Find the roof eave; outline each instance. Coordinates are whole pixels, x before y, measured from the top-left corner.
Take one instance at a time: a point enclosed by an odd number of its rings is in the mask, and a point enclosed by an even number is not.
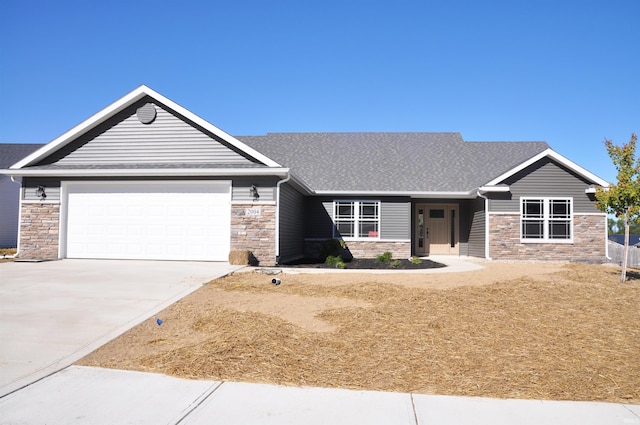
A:
[[[482,186],[477,189],[482,193],[503,193],[510,192],[510,186],[506,185],[500,185],[496,186]]]
[[[476,197],[475,190],[471,191],[378,191],[356,190],[316,190],[313,194],[320,196],[387,196],[391,197],[396,196],[408,197],[417,199],[421,198],[448,199],[473,199]]]
[[[293,173],[289,173],[290,179],[290,181],[302,191],[306,193],[307,195],[311,195],[315,194],[315,191],[306,184],[302,179],[298,177]]]
[[[146,96],[151,97],[198,125],[222,139],[243,152],[270,167],[281,167],[281,165],[252,148],[188,110],[146,86],[142,85],[132,91],[82,122],[44,146],[10,167],[12,169],[18,169],[33,164],[66,145],[90,129],[104,122],[127,107]]]
[[[250,168],[230,168],[226,169],[214,168],[177,168],[173,169],[161,168],[137,169],[58,169],[54,170],[48,169],[16,169],[0,170],[0,175],[6,175],[18,177],[178,177],[209,176],[213,177],[236,176],[271,176],[286,177],[290,171],[289,168],[278,168],[267,167],[254,169]]]

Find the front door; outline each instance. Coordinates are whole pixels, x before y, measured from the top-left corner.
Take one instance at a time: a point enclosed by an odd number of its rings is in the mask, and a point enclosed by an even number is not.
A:
[[[416,227],[415,231],[414,248],[416,255],[424,256],[434,254],[459,254],[458,232],[458,224],[459,220],[458,208],[458,204],[417,204],[415,209],[416,215],[415,219]]]

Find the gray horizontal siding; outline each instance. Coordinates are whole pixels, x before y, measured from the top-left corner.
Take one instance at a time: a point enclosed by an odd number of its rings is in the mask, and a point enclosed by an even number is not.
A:
[[[320,198],[309,197],[305,199],[306,226],[305,237],[313,239],[327,239],[333,237],[333,225],[332,216],[333,212],[332,207],[332,201]]]
[[[585,189],[589,186],[589,182],[557,163],[548,159],[544,159],[504,181],[511,187],[510,194],[502,194],[490,195],[490,212],[509,212],[520,213],[520,197],[573,197],[573,208],[575,213],[590,213],[599,212],[590,196],[585,193]]]
[[[304,249],[305,215],[304,213],[305,201],[304,196],[291,187],[290,185],[285,183],[281,187],[280,191],[279,210],[279,248],[280,262],[287,262],[304,256]]]
[[[22,190],[22,199],[28,201],[40,201],[41,199],[36,193],[38,186],[43,186],[46,194],[46,201],[60,201],[60,178],[38,178],[26,177],[23,179]]]
[[[306,237],[316,239],[325,239],[333,237],[333,201],[338,199],[351,200],[377,200],[381,201],[380,220],[380,238],[384,240],[406,240],[411,238],[411,201],[407,198],[375,198],[367,197],[363,198],[359,197],[339,198],[319,198],[307,198],[306,207]]]
[[[253,177],[251,178],[237,178],[233,180],[232,187],[232,200],[238,202],[253,202],[253,198],[250,194],[250,188],[253,183],[258,187],[259,199],[260,202],[275,202],[275,188],[277,179],[269,177]],[[36,194],[37,185],[44,185],[47,196],[46,201],[56,201],[60,200],[60,194],[61,178],[24,178],[22,195],[24,200],[36,201],[41,199]],[[135,179],[136,181],[145,180],[151,181],[158,180],[206,180],[202,178],[180,179],[154,178],[156,179]],[[76,180],[87,181],[106,181],[103,179],[73,178],[65,178],[64,181],[72,181]],[[120,181],[131,180],[125,178],[114,178],[109,181]],[[230,180],[223,178],[209,180]]]
[[[234,178],[232,186],[232,201],[239,202],[254,202],[254,198],[250,190],[252,185],[256,186],[259,195],[258,202],[271,202],[275,201],[276,195],[276,191],[277,179],[270,177],[241,177],[239,178]]]
[[[403,201],[383,201],[381,202],[380,221],[380,238],[384,240],[407,240],[411,238],[411,204],[409,200]]]
[[[467,255],[478,257],[485,257],[486,225],[486,217],[484,203],[484,199],[478,197],[477,199],[469,203],[468,216],[470,223],[469,233],[468,234]]]
[[[139,121],[136,114],[137,108],[150,100],[145,99],[129,107],[109,120],[86,133],[45,160],[41,164],[77,165],[122,164],[152,164],[173,163],[192,164],[196,163],[219,164],[250,164],[252,161],[204,130],[172,111],[156,103],[157,117],[151,124],[144,124]]]
[[[18,222],[19,211],[20,186],[12,181],[10,177],[0,176],[0,248],[13,248],[17,247]]]

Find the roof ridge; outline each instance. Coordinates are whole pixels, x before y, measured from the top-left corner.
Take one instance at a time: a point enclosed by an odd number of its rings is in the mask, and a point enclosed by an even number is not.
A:
[[[429,131],[330,131],[326,132],[318,131],[308,131],[304,132],[300,131],[294,131],[292,132],[268,132],[264,135],[291,134],[325,134],[329,135],[334,134],[431,134],[429,135],[436,134],[461,135],[460,132]],[[258,137],[261,135],[253,135]],[[251,136],[243,136],[246,137],[253,137]]]

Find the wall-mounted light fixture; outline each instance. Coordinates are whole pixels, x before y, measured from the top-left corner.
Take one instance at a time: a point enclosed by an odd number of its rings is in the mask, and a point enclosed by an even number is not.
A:
[[[43,201],[45,200],[47,196],[45,190],[45,186],[39,184],[36,190],[36,196],[38,196],[39,197],[41,201]]]
[[[258,191],[257,186],[254,184],[252,184],[250,188],[250,193],[252,196],[254,201],[257,201],[259,198],[260,197]]]

